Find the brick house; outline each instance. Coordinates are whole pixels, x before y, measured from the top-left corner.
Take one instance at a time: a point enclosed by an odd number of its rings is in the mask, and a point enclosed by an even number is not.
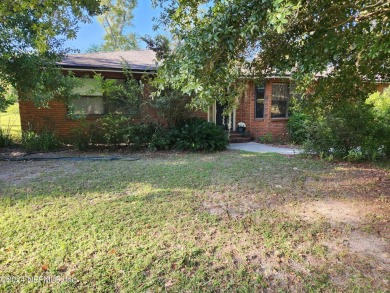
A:
[[[81,98],[73,102],[76,111],[82,111],[87,114],[87,119],[92,121],[110,112],[110,106],[106,104],[102,94],[93,90],[96,81],[92,78],[95,73],[99,73],[106,79],[114,79],[121,83],[126,77],[123,72],[124,61],[130,69],[134,78],[139,80],[145,75],[155,74],[157,68],[155,54],[152,50],[132,50],[134,51],[76,54],[67,56],[58,64],[66,75],[70,70],[76,77],[88,77],[83,79],[84,87],[75,90],[80,94]],[[223,107],[217,103],[210,106],[207,112],[197,113],[195,115],[220,125],[226,125],[229,118],[231,122],[231,130],[236,131],[238,122],[245,122],[246,130],[250,132],[251,136],[257,138],[261,135],[270,133],[275,137],[282,137],[286,135],[286,127],[288,119],[288,106],[290,86],[288,77],[284,78],[276,77],[265,78],[264,84],[255,84],[254,81],[248,80],[245,92],[239,100],[238,104],[229,117],[222,117]],[[59,137],[68,138],[80,122],[69,117],[67,104],[59,101],[51,101],[48,108],[36,108],[32,102],[21,101],[19,105],[20,111],[22,130],[37,130],[51,128]],[[147,87],[145,87],[144,97],[149,98],[149,93]],[[142,109],[152,115],[149,109]]]

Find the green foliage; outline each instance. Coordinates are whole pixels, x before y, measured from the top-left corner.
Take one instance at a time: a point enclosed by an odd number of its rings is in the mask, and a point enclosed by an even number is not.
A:
[[[180,127],[168,129],[166,128],[157,128],[152,138],[149,148],[153,150],[167,150],[171,149],[195,151],[205,151],[210,152],[224,150],[228,143],[227,135],[224,130],[214,124],[198,118],[193,118],[188,120],[182,125]]]
[[[308,135],[308,131],[307,129],[309,121],[307,115],[298,112],[289,117],[289,120],[287,124],[288,133],[290,137],[291,141],[297,144],[303,144],[306,140]]]
[[[102,14],[98,16],[98,20],[105,30],[104,41],[103,45],[93,45],[89,50],[90,52],[109,51],[114,51],[138,49],[138,45],[136,35],[133,33],[125,33],[131,26],[132,28],[133,12],[137,4],[137,0],[101,0],[101,4],[106,8]]]
[[[80,125],[73,130],[71,140],[72,146],[81,151],[87,150],[89,148],[91,141],[91,123],[85,120],[81,120],[83,121],[80,121]]]
[[[388,20],[389,6],[386,1],[369,0],[347,1],[341,4],[334,0],[292,1],[266,0],[262,1],[242,0],[208,2],[205,6],[203,1],[169,1],[161,0],[162,5],[168,3],[161,20],[170,29],[174,39],[180,40],[172,54],[160,68],[159,77],[161,81],[184,93],[197,95],[192,103],[200,107],[209,104],[210,100],[216,100],[234,105],[244,89],[242,75],[244,70],[245,74],[260,78],[268,74],[283,74],[287,71],[291,72],[298,85],[297,91],[305,97],[309,88],[316,92],[318,74],[326,72],[328,77],[324,80],[328,85],[338,82],[344,85],[346,91],[351,85],[362,86],[378,78],[389,80],[390,41],[388,43]],[[331,98],[338,99],[343,97],[341,88],[337,87],[341,91]],[[351,71],[356,80],[349,84]]]
[[[167,150],[172,149],[173,145],[173,141],[172,137],[171,132],[169,129],[162,127],[158,127],[152,137],[149,145],[149,149],[154,151],[159,150]]]
[[[201,151],[210,151],[208,152],[218,151],[226,149],[228,143],[228,139],[227,135],[223,129],[213,123],[208,122],[202,119],[194,118],[189,120],[181,127],[177,129],[173,129],[170,134],[171,136],[171,140],[173,143],[173,148],[180,150]]]
[[[365,155],[360,147],[353,149],[348,151],[348,154],[343,158],[351,162],[356,162],[363,161],[365,159]]]
[[[80,125],[73,131],[72,138],[72,144],[76,149],[85,150],[92,146],[103,145],[117,147],[121,144],[130,146],[134,149],[146,148],[151,142],[156,140],[156,138],[163,130],[162,126],[152,123],[142,123],[135,121],[131,121],[128,117],[121,115],[109,115],[99,119],[92,123],[92,122],[85,120],[81,120]],[[156,149],[158,148],[151,147],[151,149]]]
[[[170,128],[178,127],[182,125],[187,119],[193,115],[193,111],[189,108],[190,97],[181,93],[181,92],[169,89],[164,89],[149,102],[150,106],[155,110],[161,122],[162,121]]]
[[[10,132],[11,130],[11,128],[4,129],[3,127],[0,127],[0,148],[6,147],[10,146],[13,142],[12,137]]]
[[[310,152],[315,152],[321,154],[325,157],[332,155],[332,157],[346,159],[350,161],[371,160],[387,157],[390,155],[390,131],[389,122],[382,116],[378,114],[382,112],[364,102],[364,98],[361,102],[355,100],[355,103],[340,103],[333,108],[327,107],[330,112],[320,114],[317,112],[311,116],[311,121],[307,123],[308,138],[305,143],[305,148]]]
[[[59,95],[66,96],[67,90],[65,79],[54,63],[60,61],[62,56],[69,51],[63,48],[64,39],[75,38],[79,22],[87,22],[94,16],[101,13],[100,0],[83,0],[75,2],[70,0],[46,1],[24,0],[18,1],[5,0],[0,2],[0,109],[2,110],[6,107],[5,96],[7,87],[11,85],[17,90],[20,99],[30,99],[40,106],[47,104],[48,99],[55,98]]]
[[[140,81],[136,80],[128,68],[124,67],[123,71],[127,79],[122,83],[118,83],[117,80],[111,79],[105,79],[101,74],[97,74],[93,77],[99,82],[99,91],[101,91],[104,97],[107,108],[109,114],[116,115],[125,115],[133,118],[139,115],[141,103],[142,96],[144,91],[144,84]]]
[[[141,37],[141,40],[144,41],[149,49],[155,51],[157,60],[161,61],[162,60],[170,53],[170,42],[168,38],[165,36],[160,34],[152,38],[153,37],[147,35],[143,37]]]
[[[148,146],[148,144],[152,142],[156,134],[157,136],[160,130],[163,127],[153,123],[148,123],[144,124],[137,124],[129,125],[129,126],[124,137],[127,142],[132,148],[137,149]]]
[[[24,131],[22,134],[22,145],[26,152],[37,151],[50,151],[58,149],[62,144],[60,142],[56,137],[54,133],[51,131],[46,130],[39,133],[37,133],[33,131]]]
[[[371,105],[370,112],[373,116],[374,122],[372,125],[372,131],[373,133],[369,142],[370,145],[380,144],[380,150],[379,154],[374,153],[373,155],[381,155],[381,153],[385,154],[388,157],[390,157],[390,87],[387,87],[381,94],[377,92],[373,94],[366,100],[366,104]]]
[[[270,132],[266,133],[265,135],[259,137],[259,141],[262,143],[266,144],[268,143],[272,143],[274,140],[272,133],[268,133]]]
[[[384,89],[383,93],[377,92],[376,92],[369,96],[365,103],[373,106],[372,110],[377,118],[390,119],[390,87],[388,87]]]
[[[120,144],[125,142],[125,136],[127,131],[128,125],[128,118],[124,116],[115,116],[111,114],[97,120],[96,122],[97,130],[95,133],[95,141],[99,141],[102,138],[107,145],[114,146],[118,146]]]

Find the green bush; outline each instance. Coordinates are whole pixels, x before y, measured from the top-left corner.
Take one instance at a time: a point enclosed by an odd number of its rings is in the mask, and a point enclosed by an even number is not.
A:
[[[1,126],[0,129],[0,146],[1,148],[10,146],[13,142],[12,137],[10,134],[10,128],[8,129],[3,129]]]
[[[331,156],[335,158],[344,159],[351,161],[373,160],[390,156],[390,128],[385,119],[378,119],[373,113],[371,108],[364,104],[356,105],[351,104],[331,112],[324,117],[317,117],[307,124],[308,137],[304,144],[305,148],[308,152],[314,152],[320,154],[324,157]]]
[[[97,120],[94,127],[89,131],[91,131],[92,141],[95,143],[101,143],[102,141],[106,144],[110,146],[118,146],[123,143],[126,143],[126,137],[129,125],[129,120],[126,116],[120,115],[111,115],[111,114]]]
[[[198,151],[213,151],[224,150],[228,143],[227,135],[222,128],[199,118],[193,118],[188,120],[178,127],[174,128],[168,128],[161,125],[151,123],[141,124],[136,123],[132,124],[125,116],[107,116],[96,121],[96,123],[82,123],[73,133],[73,145],[78,149],[82,150],[87,148],[91,145],[103,143],[112,146],[117,146],[120,144],[125,143],[136,149],[147,147],[152,150],[167,150],[172,149]]]
[[[214,124],[198,118],[193,118],[189,120],[180,128],[171,130],[170,137],[171,141],[173,141],[173,148],[180,150],[203,151],[215,151],[222,150],[226,149],[228,143],[228,139],[227,135],[224,130]]]
[[[264,135],[259,137],[259,142],[262,143],[266,144],[268,143],[272,143],[274,141],[272,133],[267,133]]]
[[[151,141],[152,141],[153,137],[160,127],[156,124],[152,123],[148,123],[146,124],[139,124],[129,125],[126,132],[125,137],[126,140],[128,144],[132,146],[133,148],[138,149],[148,145]]]
[[[86,121],[82,121],[78,127],[77,127],[73,130],[71,142],[73,146],[77,149],[82,151],[88,149],[91,142],[91,124]]]
[[[158,127],[152,137],[149,145],[149,149],[154,151],[159,150],[168,150],[173,148],[174,146],[174,139],[173,134],[177,130],[170,130],[166,128],[162,127]]]
[[[50,131],[42,131],[41,133],[37,133],[33,131],[24,131],[22,134],[22,145],[24,149],[28,152],[35,151],[50,151],[58,149],[62,144],[60,142],[56,137],[54,133]]]
[[[302,144],[307,140],[308,136],[308,131],[309,117],[306,115],[302,113],[294,113],[293,115],[289,117],[289,120],[287,126],[289,136],[291,141],[297,144]]]

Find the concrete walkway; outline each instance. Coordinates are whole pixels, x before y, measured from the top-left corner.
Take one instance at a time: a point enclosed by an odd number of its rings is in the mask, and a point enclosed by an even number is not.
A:
[[[250,152],[267,153],[271,153],[288,154],[290,155],[302,153],[304,151],[300,149],[285,148],[283,147],[276,147],[258,143],[254,142],[248,142],[246,143],[231,143],[228,147],[228,149],[235,150],[241,150]]]

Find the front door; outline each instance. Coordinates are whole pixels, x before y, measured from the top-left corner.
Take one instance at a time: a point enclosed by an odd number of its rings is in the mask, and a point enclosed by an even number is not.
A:
[[[221,126],[226,130],[228,130],[229,128],[229,119],[230,117],[230,130],[234,129],[233,128],[233,116],[232,114],[228,116],[223,116],[223,112],[226,106],[221,104],[218,102],[216,102],[216,114],[215,121],[216,125],[220,125]]]

